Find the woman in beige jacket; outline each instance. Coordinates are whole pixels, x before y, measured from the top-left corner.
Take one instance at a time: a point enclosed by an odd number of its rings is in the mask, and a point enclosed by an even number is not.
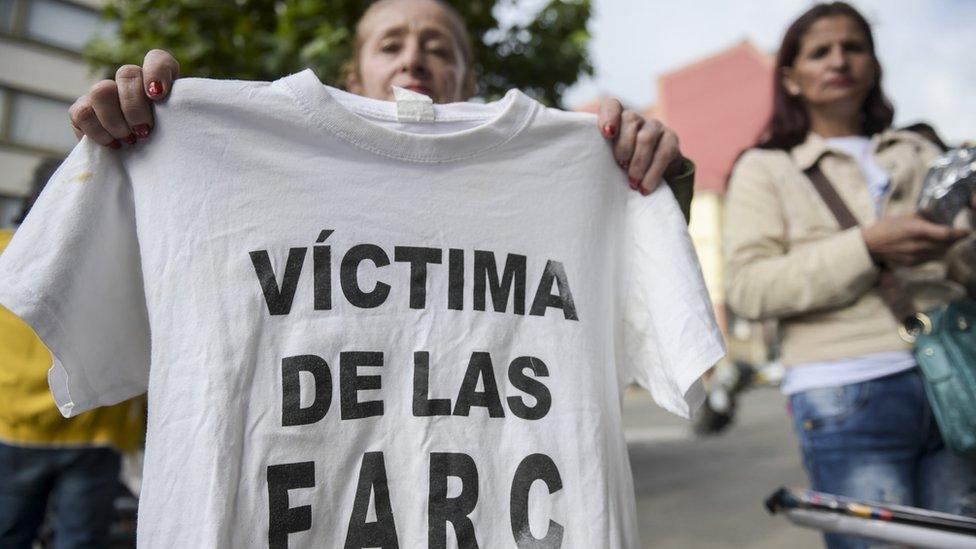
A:
[[[951,455],[944,447],[931,414],[910,345],[899,337],[896,321],[876,289],[881,264],[933,295],[960,296],[976,287],[972,273],[973,243],[968,231],[929,223],[914,213],[927,164],[940,150],[917,134],[889,129],[894,113],[881,88],[881,73],[869,25],[856,9],[840,2],[813,6],[788,28],[777,56],[773,114],[759,143],[740,157],[731,176],[726,213],[727,300],[734,313],[748,319],[778,319],[782,340],[781,360],[789,367],[784,382],[810,483],[815,490],[868,500],[911,505],[976,516],[976,464]],[[843,231],[804,172],[817,164],[860,225]],[[867,540],[828,534],[828,547],[865,547]]]

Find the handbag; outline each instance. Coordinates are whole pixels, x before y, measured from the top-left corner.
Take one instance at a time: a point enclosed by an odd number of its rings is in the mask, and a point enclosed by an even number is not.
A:
[[[882,265],[877,282],[877,288],[882,298],[899,323],[898,333],[904,341],[914,344],[914,355],[921,371],[928,400],[944,442],[952,452],[966,456],[976,456],[976,301],[969,299],[954,300],[925,312],[916,311],[901,282],[889,267]],[[816,163],[805,172],[843,230],[857,226],[858,222]]]

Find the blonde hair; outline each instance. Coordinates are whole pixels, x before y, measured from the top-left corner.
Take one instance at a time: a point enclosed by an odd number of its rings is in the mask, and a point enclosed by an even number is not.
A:
[[[464,66],[464,75],[461,92],[463,100],[467,100],[474,96],[476,89],[476,81],[473,69],[473,44],[469,33],[459,12],[452,6],[441,0],[426,0],[436,4],[444,10],[447,15],[453,36],[461,54],[461,60]],[[380,0],[371,4],[357,21],[355,32],[352,57],[341,66],[340,82],[345,85],[354,77],[359,80],[360,52],[365,42],[365,37],[363,31],[364,23],[371,14],[390,4],[397,2],[402,0]]]

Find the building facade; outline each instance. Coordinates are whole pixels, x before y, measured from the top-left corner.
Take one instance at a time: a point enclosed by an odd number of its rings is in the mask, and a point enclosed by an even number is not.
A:
[[[104,0],[0,0],[0,227],[9,227],[22,206],[22,198],[31,191],[35,167],[46,158],[63,158],[76,142],[69,125],[68,110],[72,102],[101,77],[89,69],[81,54],[84,45],[93,37],[114,31],[111,26],[100,20],[99,11]]]
[[[661,120],[680,136],[682,152],[696,162],[695,196],[692,204],[689,231],[698,255],[707,287],[719,321],[726,333],[730,360],[756,364],[764,362],[768,356],[767,329],[763,325],[729,317],[725,307],[722,238],[724,199],[729,174],[738,155],[756,142],[771,111],[772,99],[773,58],[747,41],[743,41],[697,61],[677,68],[655,78],[657,103],[640,110],[644,116]],[[595,113],[600,105],[598,98],[573,109]]]

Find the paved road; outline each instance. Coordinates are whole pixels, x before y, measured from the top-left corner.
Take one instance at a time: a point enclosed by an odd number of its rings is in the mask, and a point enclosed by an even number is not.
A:
[[[630,390],[625,401],[624,419],[636,489],[639,520],[644,547],[653,549],[766,548],[813,549],[822,547],[818,533],[794,526],[784,518],[769,516],[761,505],[764,498],[779,486],[806,486],[798,454],[785,414],[785,398],[773,389],[757,389],[746,394],[740,403],[736,423],[722,435],[703,439],[694,439],[686,422],[658,409],[646,392]]]

